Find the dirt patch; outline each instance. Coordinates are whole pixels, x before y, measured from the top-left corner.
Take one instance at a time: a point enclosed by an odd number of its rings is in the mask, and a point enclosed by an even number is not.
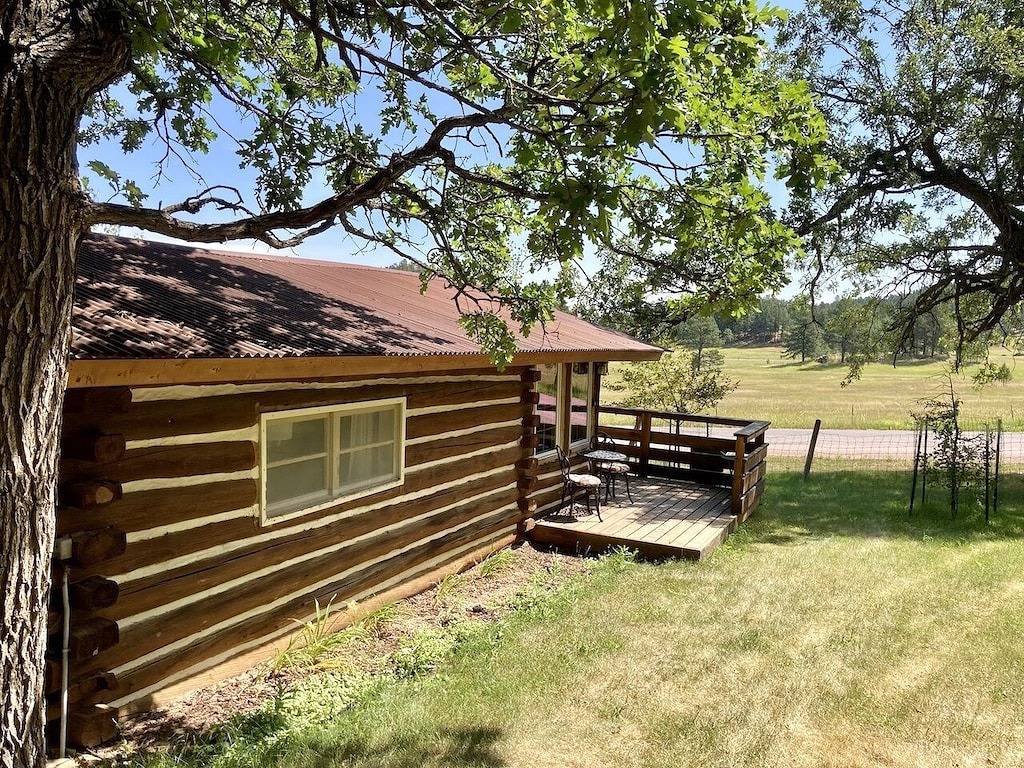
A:
[[[375,676],[393,673],[395,654],[418,635],[438,631],[457,622],[493,622],[515,610],[516,598],[539,583],[554,585],[587,569],[585,560],[523,544],[496,553],[466,571],[449,576],[428,590],[385,607],[350,629],[316,638],[308,647],[296,642],[291,651],[260,664],[245,673],[197,691],[158,710],[131,716],[121,722],[120,740],[93,753],[102,758],[152,750],[172,740],[178,740],[208,732],[232,718],[255,711],[308,676],[329,669],[343,669]]]

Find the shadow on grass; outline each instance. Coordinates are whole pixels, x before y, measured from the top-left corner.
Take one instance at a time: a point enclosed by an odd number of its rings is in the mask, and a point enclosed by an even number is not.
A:
[[[502,730],[490,727],[463,727],[459,728],[444,728],[413,735],[392,735],[382,741],[376,740],[372,743],[360,738],[345,738],[308,744],[308,752],[295,764],[315,768],[337,768],[352,766],[371,766],[383,768],[419,768],[423,766],[463,766],[477,768],[499,768],[506,765],[496,746],[502,737]]]
[[[205,768],[212,766],[238,768],[348,768],[358,766],[381,768],[413,768],[456,765],[477,768],[499,768],[507,764],[496,748],[504,733],[496,727],[439,727],[411,733],[399,733],[387,728],[361,728],[359,717],[347,718],[348,712],[329,725],[298,727],[272,706],[267,709],[237,716],[225,724],[207,731],[185,729],[165,735],[167,746],[161,749],[156,741],[126,761],[115,760],[104,764],[109,767],[154,768]]]
[[[950,516],[948,490],[936,484],[930,486],[927,502],[922,505],[918,496],[913,517],[909,513],[910,473],[863,470],[818,472],[806,481],[797,471],[770,472],[764,500],[753,517],[741,527],[748,542],[783,545],[811,537],[843,536],[925,538],[954,541],[989,540],[1024,537],[1024,478],[1016,474],[1000,478],[999,509],[992,512],[990,524],[986,525],[982,506],[964,496],[957,517]]]

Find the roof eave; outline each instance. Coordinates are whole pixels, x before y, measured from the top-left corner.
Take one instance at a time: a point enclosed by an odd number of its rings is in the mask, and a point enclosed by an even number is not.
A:
[[[483,354],[448,354],[442,355],[341,356],[322,357],[119,359],[74,359],[69,362],[68,388],[123,386],[135,387],[185,384],[230,383],[299,380],[493,367],[490,357]],[[517,366],[565,362],[650,361],[659,359],[664,351],[655,347],[638,349],[547,350],[517,353],[511,364]]]

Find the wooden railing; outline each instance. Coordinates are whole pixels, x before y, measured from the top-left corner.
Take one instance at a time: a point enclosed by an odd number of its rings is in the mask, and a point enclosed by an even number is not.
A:
[[[598,430],[613,439],[622,453],[626,454],[635,472],[644,477],[652,476],[688,480],[707,485],[730,488],[732,512],[741,520],[749,516],[759,501],[764,484],[768,443],[764,440],[770,422],[608,406],[599,407]],[[602,416],[628,416],[634,423],[630,426],[601,423]]]

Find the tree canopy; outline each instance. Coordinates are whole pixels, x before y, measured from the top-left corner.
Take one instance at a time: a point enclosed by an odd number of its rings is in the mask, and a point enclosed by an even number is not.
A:
[[[875,0],[812,0],[780,33],[781,66],[795,76],[806,78],[831,127],[829,152],[842,170],[823,191],[806,196],[795,189],[790,206],[790,222],[809,237],[805,262],[810,290],[846,280],[868,295],[896,299],[897,309],[889,321],[898,347],[910,342],[918,319],[950,309],[959,358],[964,344],[1008,327],[1024,294],[1024,71],[1019,54],[1024,37],[1024,8],[1012,0],[913,0],[899,4]]]
[[[128,225],[186,240],[215,241],[251,238],[284,247],[338,224],[351,240],[391,251],[468,291],[459,296],[468,330],[493,351],[508,358],[511,339],[491,311],[501,302],[524,327],[543,319],[570,288],[575,267],[591,252],[603,255],[599,279],[622,274],[616,302],[654,290],[695,295],[726,307],[747,303],[782,280],[784,257],[798,245],[793,232],[773,216],[762,182],[774,175],[805,195],[823,178],[824,125],[802,83],[781,78],[765,65],[763,31],[779,12],[736,0],[624,0],[520,0],[475,3],[391,2],[172,0],[116,6],[130,38],[121,85],[101,91],[92,102],[81,135],[84,144],[116,138],[128,156],[152,139],[165,145],[163,164],[200,156],[229,133],[240,165],[258,171],[256,193],[203,177],[201,160],[192,160],[199,179],[194,196],[154,207],[129,170],[91,159],[89,168],[112,186],[116,199],[90,204],[88,222]],[[246,133],[227,132],[218,116],[227,107]],[[547,279],[522,281],[524,272],[544,275]]]

